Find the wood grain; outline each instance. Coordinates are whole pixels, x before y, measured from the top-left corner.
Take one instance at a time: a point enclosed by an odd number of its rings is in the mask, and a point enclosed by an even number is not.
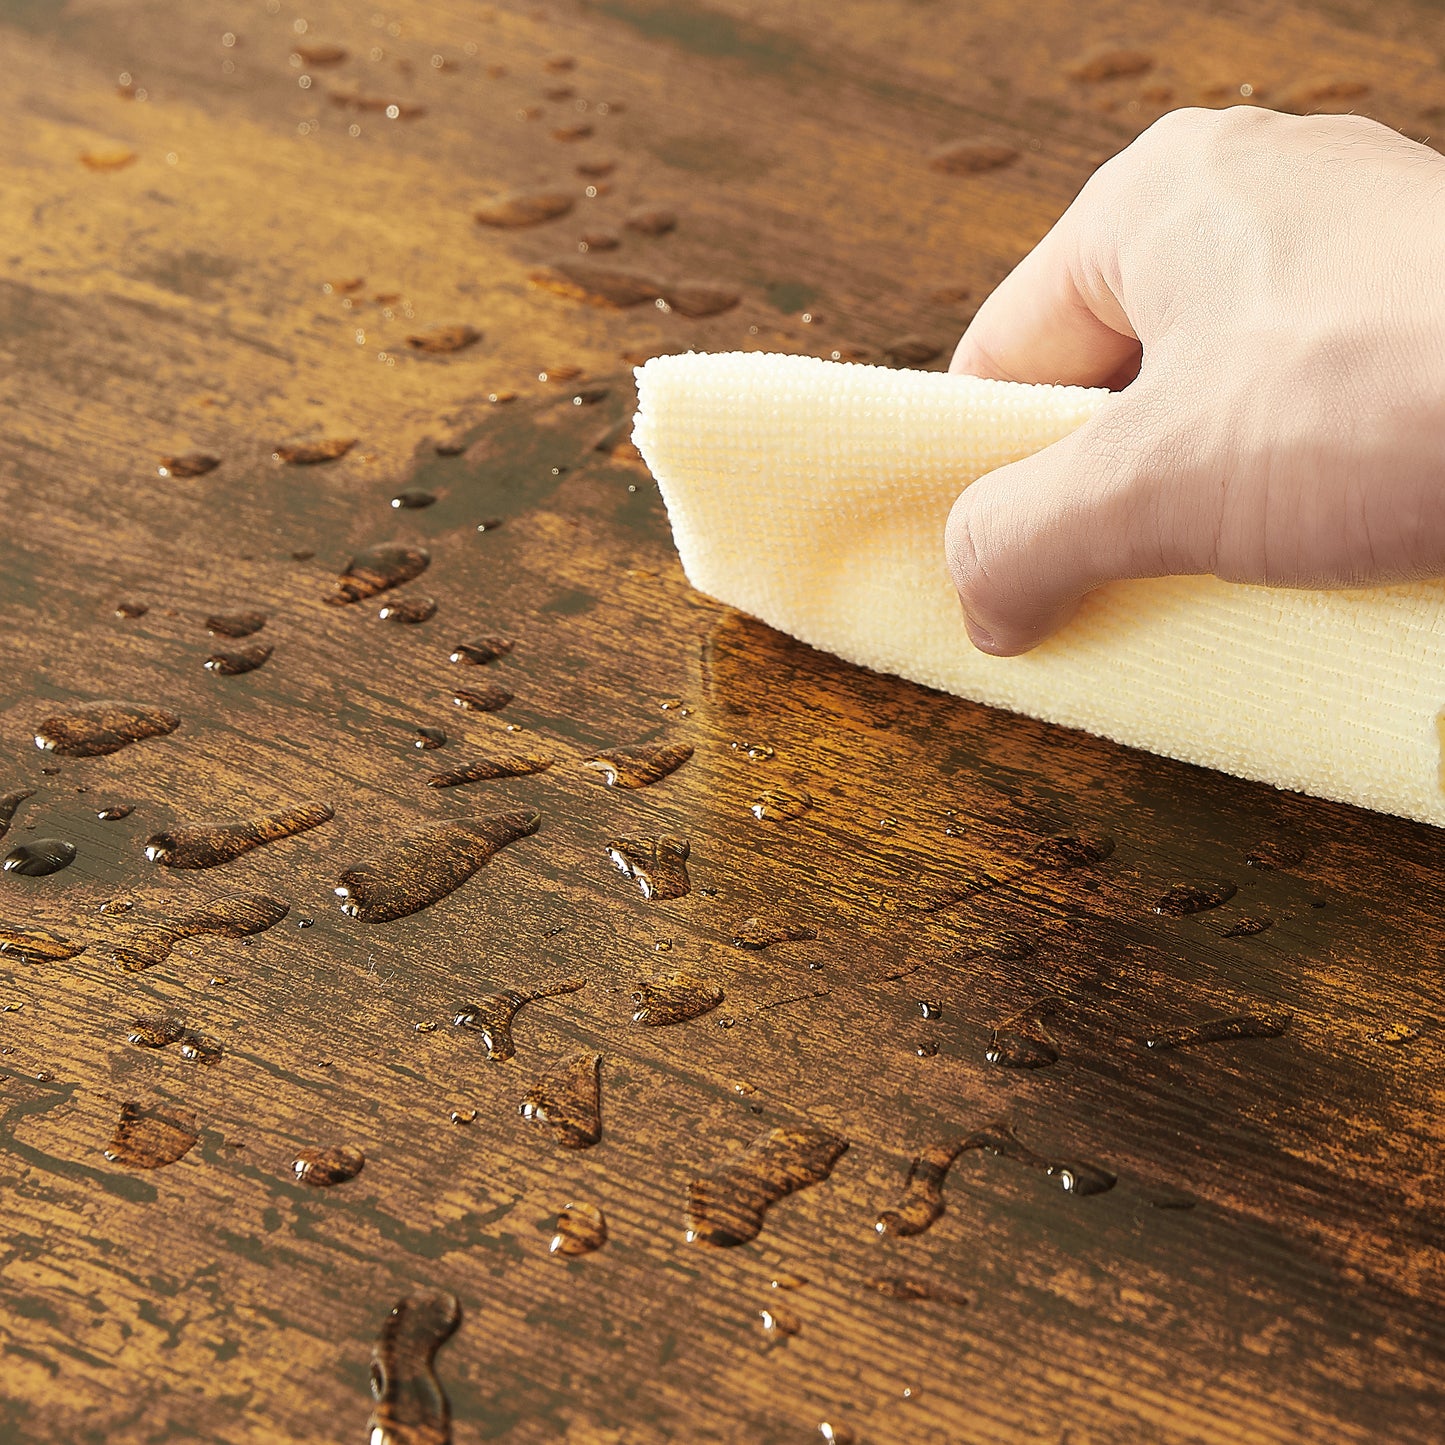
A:
[[[0,1441],[363,1440],[373,1344],[386,1379],[375,1419],[424,1441],[448,1428],[424,1371],[397,1393],[410,1338],[422,1357],[463,1317],[434,1359],[457,1443],[817,1440],[821,1421],[861,1442],[1436,1440],[1443,1401],[1440,834],[1177,765],[847,668],[688,590],[653,486],[626,444],[631,364],[662,349],[760,347],[878,359],[920,340],[947,351],[975,305],[1058,214],[1092,169],[1171,105],[1240,102],[1362,109],[1416,136],[1436,125],[1445,16],[1426,3],[1180,7],[1126,0],[1097,22],[1062,4],[659,2],[341,5],[6,0],[0,369],[0,796],[24,791],[2,846],[58,835],[80,856],[50,878],[0,876],[0,921],[87,945],[0,953]],[[432,823],[531,809],[543,820],[433,906],[386,924],[344,917],[333,890],[341,873]],[[688,1192],[777,1128],[847,1140],[829,1178],[777,1199],[755,1240],[726,1250],[684,1242]],[[878,1236],[915,1156],[1003,1122],[1038,1156],[1093,1161],[1119,1182],[1078,1199],[1041,1171],[968,1147],[949,1170],[938,1222],[914,1237]],[[740,297],[717,316],[581,305],[527,279],[566,257]],[[335,820],[196,872],[146,862],[148,836],[327,804]],[[101,699],[175,711],[182,725],[103,757],[56,757],[32,746],[41,719]],[[290,914],[253,936],[195,935],[141,973],[113,959],[137,931],[241,892],[284,900]],[[557,1063],[599,1053],[600,1140],[564,1149],[518,1106]],[[687,893],[649,900],[607,857],[611,840],[687,839]],[[393,541],[430,554],[414,581],[353,605],[327,605],[354,554]],[[198,1133],[175,1163],[133,1168],[104,1156],[129,1104]],[[634,1026],[634,990],[679,971],[724,992],[719,1007],[671,1027]],[[1056,1065],[1004,1070],[984,1058],[992,1030],[1047,995]],[[260,610],[270,658],[248,674],[215,676],[206,619]],[[693,756],[653,784],[611,789],[585,760],[643,744],[690,745]],[[1237,1013],[1289,1014],[1284,1034],[1160,1051],[1144,1039]],[[454,1018],[471,1000],[521,996],[510,1060]],[[532,226],[479,226],[473,212],[515,194],[565,194],[572,206]],[[549,770],[433,789],[427,776],[476,759],[540,754]],[[583,1256],[549,1253],[559,1210],[601,1209],[607,1242]],[[1238,890],[1223,906],[1176,919],[1152,911],[1170,885],[1224,880]],[[1057,833],[1109,837],[1101,862],[1043,868],[1030,851]],[[361,1149],[365,1167],[327,1188],[297,1182],[294,1161]],[[811,797],[799,817],[760,821],[749,806],[767,788]],[[981,171],[932,161],[961,143],[1018,157]],[[385,603],[428,595],[436,616],[410,627],[377,618]],[[275,451],[353,438],[335,459],[285,466]],[[448,659],[477,636],[516,644],[488,664]],[[493,713],[454,707],[458,688],[512,693]],[[214,1063],[181,1055],[185,1030],[221,1047]],[[193,476],[157,472],[194,452],[222,462]],[[406,488],[438,494],[425,509],[389,505]],[[445,729],[445,748],[417,750],[417,727]]]

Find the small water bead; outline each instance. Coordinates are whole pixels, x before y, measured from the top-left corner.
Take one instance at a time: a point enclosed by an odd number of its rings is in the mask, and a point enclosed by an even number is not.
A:
[[[121,702],[104,701],[90,704],[46,718],[34,729],[36,748],[71,757],[86,757],[108,755],[139,741],[169,734],[179,727],[181,720],[178,715],[163,709]]]
[[[3,872],[28,877],[39,877],[51,875],[68,867],[76,858],[77,850],[74,844],[58,838],[44,837],[13,847],[3,858]]]
[[[576,993],[586,986],[586,978],[578,976],[528,992],[509,989],[483,998],[480,1002],[461,1005],[454,1012],[452,1024],[479,1032],[489,1061],[506,1061],[515,1056],[515,1047],[512,1028],[516,1013],[527,1003]]]
[[[857,1438],[855,1433],[851,1427],[840,1422],[826,1420],[819,1423],[818,1430],[821,1437],[828,1445],[856,1445]]]
[[[300,440],[278,444],[271,454],[274,462],[290,465],[316,465],[333,461],[345,456],[354,446],[357,439],[353,437],[336,437],[311,440]]]
[[[434,750],[446,745],[448,738],[444,730],[436,727],[426,726],[416,727],[417,736],[413,744],[415,748],[423,750]]]
[[[463,323],[445,326],[425,332],[409,334],[405,339],[408,346],[420,353],[438,355],[454,353],[472,346],[482,339],[482,332],[470,324]]]
[[[449,1116],[450,1121],[456,1125],[469,1125],[475,1122],[478,1116],[478,1111],[472,1107],[467,1109],[459,1109],[450,1111]]]
[[[419,510],[427,508],[435,504],[437,497],[436,493],[421,489],[414,488],[402,491],[391,498],[390,504],[393,509]]]
[[[451,662],[478,665],[490,664],[511,653],[516,645],[513,641],[497,637],[478,637],[456,644],[450,655]]]
[[[694,746],[687,743],[671,744],[647,744],[610,749],[583,760],[583,766],[601,774],[607,786],[633,789],[649,786],[674,772],[694,755]]]
[[[369,598],[413,580],[430,566],[430,553],[422,546],[400,542],[390,542],[376,545],[355,554],[337,580],[335,592],[323,599],[331,605],[346,605]]]
[[[593,1252],[605,1245],[608,1235],[607,1224],[602,1210],[592,1204],[573,1202],[558,1211],[555,1231],[549,1245],[549,1252],[554,1255],[573,1257]]]
[[[256,670],[265,664],[274,652],[274,644],[257,642],[237,649],[221,650],[211,654],[205,661],[203,665],[206,670],[219,675],[232,676],[245,674]]]
[[[122,914],[132,911],[135,905],[132,900],[121,898],[115,898],[103,903],[98,910],[104,914]]]
[[[356,1145],[342,1144],[324,1147],[307,1147],[298,1151],[291,1166],[296,1182],[314,1187],[332,1187],[351,1180],[359,1174],[365,1165],[364,1151]]]
[[[172,829],[151,835],[144,844],[146,857],[152,862],[179,869],[203,869],[224,864],[259,846],[298,835],[334,819],[334,810],[328,803],[308,802],[278,812],[251,819],[231,819],[214,824]]]
[[[1152,907],[1156,914],[1171,917],[1182,917],[1218,907],[1235,896],[1237,889],[1233,883],[1226,880],[1217,880],[1204,883],[1174,883]]]
[[[721,1247],[742,1245],[760,1234],[767,1209],[786,1196],[827,1179],[849,1142],[824,1130],[800,1127],[771,1129],[753,1140],[742,1153],[689,1184],[686,1217],[686,1241]]]
[[[471,878],[497,851],[538,831],[541,815],[529,810],[516,810],[493,817],[457,819],[415,830],[390,843],[372,861],[345,869],[334,890],[344,913],[368,923],[385,922],[408,916],[441,900]]]
[[[750,760],[755,761],[765,761],[775,757],[775,750],[769,745],[754,742],[734,741],[729,745],[733,751],[740,752]]]
[[[503,526],[504,518],[492,516],[483,519],[476,524],[475,529],[478,533],[494,532]]]
[[[404,1297],[389,1312],[373,1348],[370,1366],[370,1385],[375,1404],[367,1425],[367,1445],[451,1445],[451,1415],[449,1403],[433,1366],[438,1349],[454,1334],[462,1318],[457,1298],[446,1292],[433,1292]]]
[[[797,1335],[801,1329],[801,1319],[791,1310],[779,1305],[770,1305],[762,1308],[759,1312],[759,1322],[764,1337],[772,1341],[779,1342]]]
[[[920,1058],[929,1058],[938,1056],[939,1049],[937,1044],[931,1041],[917,1044],[914,1049],[915,1055]]]
[[[210,633],[234,639],[239,639],[252,635],[265,627],[268,619],[265,614],[257,610],[248,610],[234,613],[209,615],[205,620],[205,627]]]
[[[1222,931],[1220,936],[1226,938],[1238,938],[1255,936],[1273,927],[1273,920],[1256,916],[1241,916]]]
[[[451,787],[469,783],[535,774],[551,769],[555,759],[538,755],[512,755],[474,759],[444,771],[428,775],[425,781],[427,786],[434,788]]]
[[[168,1166],[183,1157],[198,1141],[195,1116],[188,1111],[177,1109],[145,1108],[133,1101],[121,1105],[119,1120],[109,1145],[104,1152],[105,1158],[129,1168],[153,1169]]]
[[[485,684],[474,688],[457,688],[452,690],[452,700],[454,705],[464,710],[482,712],[492,712],[500,710],[512,701],[514,695],[506,689],[496,684]]]
[[[645,1026],[666,1026],[682,1023],[701,1016],[718,1007],[724,1000],[723,989],[710,981],[685,971],[670,971],[656,976],[639,984],[632,995],[635,1007],[632,1016],[632,1023]]]
[[[181,478],[191,478],[205,475],[221,465],[221,458],[211,454],[200,452],[193,452],[180,455],[161,457],[157,469],[158,475],[162,477]]]
[[[1286,1013],[1273,1014],[1245,1014],[1226,1017],[1154,1033],[1144,1039],[1145,1046],[1152,1050],[1171,1050],[1207,1043],[1241,1039],[1274,1038],[1284,1033],[1293,1017]]]
[[[803,816],[812,807],[812,797],[806,792],[781,789],[767,789],[755,796],[748,808],[759,821],[784,821],[795,820]]]
[[[751,917],[735,925],[732,930],[731,943],[736,947],[751,950],[761,950],[781,942],[815,941],[819,935],[817,929],[761,917]]]
[[[136,601],[120,601],[114,609],[116,616],[134,620],[146,615],[150,609],[148,604]]]
[[[645,899],[670,899],[684,896],[691,890],[686,861],[690,854],[690,845],[687,839],[674,835],[661,835],[650,839],[614,839],[607,844],[608,855],[621,873],[637,882]]]
[[[174,1043],[179,1045],[182,1058],[210,1066],[222,1057],[223,1051],[220,1045],[190,1028],[179,1018],[170,1017],[152,1020],[137,1020],[128,1036],[129,1042],[148,1048],[159,1049]]]
[[[417,625],[432,619],[438,608],[437,600],[429,596],[419,595],[410,595],[391,599],[379,609],[378,616],[380,620],[406,625]]]
[[[601,1139],[600,1094],[600,1054],[584,1052],[562,1059],[537,1080],[520,1103],[518,1111],[525,1120],[548,1125],[558,1146],[574,1150],[591,1147]]]

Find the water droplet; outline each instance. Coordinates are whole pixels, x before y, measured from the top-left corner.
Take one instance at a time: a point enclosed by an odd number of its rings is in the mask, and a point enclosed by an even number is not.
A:
[[[435,599],[425,595],[410,595],[391,599],[379,609],[378,616],[380,620],[386,620],[397,624],[416,625],[428,621],[435,615],[438,605]]]
[[[344,1144],[324,1147],[309,1147],[299,1150],[291,1165],[296,1182],[315,1187],[331,1187],[351,1180],[361,1172],[365,1163],[365,1155],[361,1148],[354,1145]]]
[[[515,646],[513,641],[497,637],[478,637],[457,644],[449,656],[452,663],[467,663],[475,665],[484,665],[489,664],[512,652]]]
[[[1255,936],[1269,929],[1273,924],[1273,920],[1256,916],[1241,916],[1222,931],[1220,937],[1233,938]]]
[[[1110,857],[1116,844],[1110,836],[1099,834],[1059,834],[1042,840],[1030,851],[1030,859],[1039,867],[1062,870],[1092,865]]]
[[[403,510],[418,510],[427,508],[435,504],[437,497],[436,493],[421,488],[410,488],[402,491],[391,497],[390,504],[393,509]]]
[[[491,758],[476,758],[443,771],[429,774],[426,778],[426,785],[435,789],[476,782],[534,774],[550,769],[555,760],[549,757],[533,755],[513,755]]]
[[[247,637],[261,630],[267,623],[267,615],[257,610],[247,610],[229,614],[216,614],[206,617],[205,626],[210,633],[235,639]]]
[[[1218,907],[1235,896],[1237,889],[1233,883],[1226,880],[1218,880],[1205,883],[1174,883],[1154,905],[1153,911],[1157,914],[1172,917],[1182,917]]]
[[[650,785],[669,775],[694,755],[694,746],[687,743],[670,744],[643,744],[631,747],[622,747],[600,752],[584,760],[583,766],[600,773],[608,786],[634,789]]]
[[[618,248],[621,243],[620,238],[614,234],[605,232],[586,232],[578,239],[578,248],[579,252],[602,251],[610,251]]]
[[[531,272],[528,277],[533,285],[570,299],[593,305],[626,308],[658,300],[662,293],[661,283],[649,277],[619,269],[567,258]]]
[[[1367,1042],[1376,1045],[1391,1045],[1415,1040],[1420,1036],[1421,1028],[1412,1024],[1396,1021],[1376,1030],[1369,1032],[1365,1036]],[[0,939],[3,939],[3,927],[0,927]],[[0,951],[4,950],[4,943],[0,941]]]
[[[483,998],[480,1002],[461,1005],[453,1014],[453,1025],[476,1031],[481,1036],[488,1061],[507,1061],[515,1056],[515,1047],[512,1028],[516,1013],[528,1002],[576,993],[586,986],[586,978],[575,977],[525,993],[511,989]]]
[[[688,840],[674,835],[663,835],[646,839],[615,839],[608,843],[607,850],[614,864],[624,875],[637,881],[645,899],[670,899],[686,895],[691,887],[685,863],[691,851]]]
[[[1171,1050],[1206,1043],[1240,1039],[1271,1038],[1280,1036],[1291,1022],[1291,1014],[1247,1014],[1231,1016],[1150,1034],[1143,1041],[1150,1050]]]
[[[1008,165],[1017,159],[1019,153],[1015,147],[1001,142],[974,140],[959,140],[934,149],[929,158],[929,164],[935,170],[954,175],[976,174],[999,169]]]
[[[4,837],[20,804],[36,794],[34,790],[23,789],[0,795],[0,838]]]
[[[447,735],[443,729],[427,726],[420,726],[416,728],[417,737],[414,743],[415,748],[426,750],[435,750],[447,744]]]
[[[840,1422],[822,1421],[818,1427],[819,1434],[828,1445],[856,1445],[856,1435],[852,1428]]]
[[[966,1307],[969,1303],[968,1296],[907,1277],[874,1277],[866,1281],[868,1287],[889,1298],[911,1301],[937,1301],[959,1307]]]
[[[723,990],[710,981],[684,971],[670,971],[641,982],[632,994],[635,1007],[632,1016],[633,1023],[648,1026],[663,1026],[681,1023],[698,1017],[718,1007],[724,999]]]
[[[909,1237],[925,1231],[944,1211],[942,1186],[955,1159],[966,1150],[977,1149],[1038,1169],[1057,1180],[1064,1191],[1079,1196],[1104,1192],[1113,1187],[1117,1178],[1096,1165],[1047,1159],[1025,1146],[1007,1124],[995,1123],[949,1143],[929,1146],[911,1161],[902,1198],[895,1207],[881,1213],[875,1226],[877,1233]]]
[[[609,175],[616,169],[616,161],[609,159],[580,161],[575,168],[577,174],[585,178],[600,179]]]
[[[1035,1068],[1051,1066],[1059,1060],[1059,1051],[1044,1028],[1042,1020],[1057,1013],[1059,1001],[1051,996],[1036,1001],[994,1029],[985,1052],[986,1061],[1002,1067]]]
[[[109,1146],[104,1152],[106,1158],[125,1167],[151,1169],[175,1163],[198,1142],[195,1115],[180,1109],[144,1108],[134,1101],[121,1105],[119,1120]]]
[[[85,952],[86,945],[72,943],[69,939],[46,929],[14,924],[0,920],[0,956],[18,957],[22,963],[46,963],[63,961]]]
[[[513,693],[496,684],[484,684],[477,687],[464,689],[460,688],[453,689],[452,698],[454,705],[465,710],[481,712],[494,712],[505,706],[513,700]]]
[[[274,461],[290,465],[315,465],[332,461],[345,456],[354,446],[357,439],[338,437],[313,440],[301,440],[278,444],[272,454]]]
[[[537,831],[541,817],[534,811],[518,810],[490,818],[463,818],[425,827],[396,839],[371,862],[344,869],[335,890],[344,913],[370,923],[384,922],[408,916],[440,900],[469,880],[498,850]]]
[[[157,470],[160,477],[187,478],[198,477],[206,474],[220,466],[222,458],[202,452],[193,452],[180,455],[161,457]]]
[[[1296,867],[1305,857],[1304,849],[1288,840],[1276,837],[1263,839],[1246,853],[1245,861],[1248,866],[1266,871]]]
[[[100,905],[99,912],[110,915],[116,915],[131,912],[134,907],[133,901],[123,898],[113,898]]]
[[[665,711],[676,711],[683,716],[691,715],[683,699],[676,697],[669,697],[659,700],[658,704],[659,708]]]
[[[914,1050],[916,1056],[922,1058],[928,1058],[937,1057],[939,1050],[938,1045],[933,1041],[916,1044]]]
[[[527,1120],[548,1125],[557,1144],[566,1149],[580,1149],[594,1146],[601,1138],[600,1095],[600,1054],[585,1052],[564,1058],[543,1074],[526,1093],[519,1107],[519,1113]]]
[[[740,1155],[722,1164],[710,1174],[691,1181],[686,1209],[686,1240],[725,1248],[745,1243],[759,1235],[766,1211],[784,1197],[825,1180],[848,1147],[847,1140],[817,1128],[774,1128],[755,1138]]]
[[[703,318],[723,313],[735,307],[741,301],[738,293],[729,289],[705,283],[680,282],[666,286],[658,299],[680,315],[690,318]]]
[[[765,1338],[778,1343],[797,1335],[801,1329],[801,1319],[791,1310],[777,1304],[763,1307],[759,1312],[759,1323]]]
[[[136,1020],[128,1037],[130,1042],[147,1048],[160,1049],[175,1043],[180,1044],[180,1052],[183,1058],[209,1066],[217,1062],[222,1056],[223,1051],[220,1045],[190,1028],[180,1018],[168,1017],[154,1020]]]
[[[920,336],[906,336],[895,339],[884,347],[885,354],[891,364],[902,367],[920,367],[935,359],[943,349],[939,343]]]
[[[593,133],[593,126],[587,123],[576,123],[555,128],[551,131],[551,135],[554,140],[564,143],[570,143],[589,138]]]
[[[111,754],[132,743],[173,732],[180,725],[181,717],[164,709],[110,701],[89,704],[46,718],[34,729],[37,748],[73,757],[87,757]]]
[[[455,324],[420,333],[409,334],[406,338],[407,344],[416,351],[428,354],[444,354],[453,353],[469,347],[481,340],[483,334],[470,324]]]
[[[231,676],[244,674],[256,670],[265,664],[275,651],[272,643],[256,642],[237,649],[220,650],[210,655],[203,664],[205,669],[219,675]]]
[[[318,44],[304,47],[296,46],[293,51],[303,64],[316,67],[334,66],[344,62],[348,56],[348,52],[343,46],[332,44]],[[305,33],[305,25],[303,21],[299,33]]]
[[[942,1017],[943,1007],[941,1001],[931,1000],[920,1000],[919,1005],[922,1018],[927,1019],[936,1019]]]
[[[430,554],[426,549],[416,545],[399,542],[377,544],[355,555],[339,577],[336,592],[324,599],[333,605],[345,605],[366,599],[415,579],[430,565]]]
[[[631,230],[650,237],[657,237],[667,234],[676,228],[678,221],[676,213],[666,209],[643,209],[630,213],[624,220],[624,225]]]
[[[570,194],[559,192],[532,192],[504,195],[484,204],[473,213],[475,222],[483,225],[502,228],[516,228],[538,225],[565,215],[573,209],[574,199]]]
[[[593,1252],[604,1244],[608,1237],[605,1216],[599,1208],[591,1204],[571,1202],[558,1212],[555,1230],[549,1246],[550,1254],[566,1256],[577,1256]]]
[[[478,1111],[473,1108],[450,1110],[449,1118],[452,1123],[458,1125],[469,1125],[477,1120]]]
[[[47,876],[67,868],[77,856],[76,846],[59,838],[45,837],[15,846],[3,857],[3,872],[28,877]]]
[[[178,869],[198,869],[218,866],[264,844],[291,837],[318,827],[334,818],[334,809],[326,803],[310,802],[252,819],[233,819],[213,824],[167,830],[151,835],[144,844],[147,859]]]
[[[765,761],[775,757],[775,751],[771,746],[759,743],[742,741],[733,741],[730,745],[731,749],[745,755],[751,761]]]
[[[373,1349],[370,1369],[371,1387],[375,1403],[368,1425],[368,1445],[451,1445],[451,1416],[449,1402],[433,1368],[437,1351],[455,1332],[462,1318],[457,1298],[443,1291],[408,1296],[397,1303],[384,1321]]]
[[[586,406],[595,405],[606,399],[610,392],[610,388],[599,386],[581,388],[572,396],[571,401],[574,406]]]
[[[751,917],[734,926],[731,941],[735,947],[753,950],[760,950],[782,942],[815,941],[819,936],[816,929],[760,917]]]
[[[755,796],[749,806],[751,813],[761,821],[780,821],[795,820],[803,816],[812,805],[812,797],[804,790],[766,789]]]
[[[145,616],[150,610],[149,605],[143,602],[128,600],[121,600],[115,607],[115,615],[133,620]]]
[[[1066,74],[1072,79],[1092,83],[1144,73],[1153,67],[1153,58],[1147,52],[1104,43],[1085,51],[1066,67]]]
[[[128,971],[139,971],[164,961],[176,943],[190,937],[209,934],[231,937],[243,937],[265,931],[281,921],[289,912],[289,905],[261,895],[243,893],[224,896],[203,908],[161,923],[143,925],[112,949],[110,958]]]

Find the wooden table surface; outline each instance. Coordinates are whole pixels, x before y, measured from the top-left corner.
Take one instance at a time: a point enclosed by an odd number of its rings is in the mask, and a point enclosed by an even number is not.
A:
[[[60,872],[0,877],[0,1441],[271,1441],[480,1442],[808,1442],[1065,1441],[1428,1441],[1443,1431],[1441,834],[1175,764],[848,668],[688,590],[655,488],[627,441],[632,365],[659,350],[761,348],[876,360],[946,353],[974,308],[1103,160],[1175,104],[1362,109],[1418,138],[1445,120],[1445,13],[1424,1],[1070,7],[1055,0],[497,3],[314,0],[4,0],[0,278],[0,794],[19,797],[1,852],[58,838],[78,851]],[[612,842],[686,839],[689,892],[651,899],[608,858]],[[690,745],[691,758],[647,787],[610,789],[585,759],[634,744]],[[423,574],[383,595],[329,606],[352,556],[392,541]],[[102,699],[130,705],[147,737],[99,756],[64,751],[85,726],[50,722]],[[1274,1019],[1283,1033],[1157,1049],[1144,1041],[1234,1014]],[[519,1008],[513,1058],[456,1015],[584,980]],[[683,302],[615,309],[578,298],[620,284],[575,264],[619,270]],[[927,1182],[959,1148],[930,1228],[879,1234],[921,1158],[906,1222],[927,1220]],[[521,756],[548,770],[434,789],[429,773]],[[454,821],[512,815],[513,842],[445,897],[488,847]],[[989,1063],[998,1026],[1040,1039],[1043,1068]],[[1180,882],[1234,896],[1184,917],[1154,908]],[[801,817],[757,820],[750,806],[767,789],[812,797]],[[274,460],[278,448],[355,439],[343,456],[307,466]],[[244,641],[210,635],[207,618],[255,610],[266,623]],[[413,626],[378,617],[387,602],[430,596],[436,615]],[[449,659],[476,636],[515,644],[490,664]],[[735,947],[746,920],[814,937]],[[711,1011],[657,1028],[632,1023],[637,989],[654,1013]],[[203,475],[161,475],[166,457],[219,457]],[[227,675],[206,659],[251,648],[261,667]],[[601,1138],[578,1103],[597,1079]],[[360,918],[333,891],[348,868]]]

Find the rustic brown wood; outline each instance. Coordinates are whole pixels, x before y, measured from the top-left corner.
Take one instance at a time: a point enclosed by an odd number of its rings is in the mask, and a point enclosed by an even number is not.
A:
[[[745,1442],[862,1441],[1423,1441],[1441,1438],[1442,835],[1143,756],[847,668],[688,591],[654,489],[626,439],[631,363],[662,349],[758,347],[872,358],[950,345],[976,305],[1105,158],[1171,105],[1240,102],[1361,109],[1418,136],[1438,125],[1445,15],[1424,4],[1109,5],[601,0],[543,5],[139,0],[4,0],[0,489],[0,795],[14,811],[2,848],[55,836],[80,850],[59,873],[0,878],[0,1438],[7,1442],[361,1441],[370,1417],[398,1443],[445,1439],[472,1442]],[[445,898],[391,923],[343,916],[333,886],[423,827],[534,809],[541,815]],[[792,1161],[756,1142],[773,1130],[847,1141],[823,1182],[753,1179],[768,1208],[756,1240],[725,1249],[684,1241],[690,1191]],[[335,820],[193,872],[146,861],[147,837],[323,803]],[[98,700],[174,711],[181,726],[95,757],[37,751],[41,721]],[[518,1106],[563,1061],[600,1054],[600,1136],[557,1137]],[[685,839],[688,892],[650,900],[608,860],[610,843]],[[584,255],[586,236],[641,304],[591,305],[527,278]],[[207,671],[208,619],[260,612],[264,664],[234,677]],[[658,742],[696,750],[653,784],[611,789],[584,761]],[[950,1157],[941,1216],[920,1234],[877,1233],[914,1181]],[[724,1002],[669,1027],[633,1024],[637,1003],[684,974]],[[1290,1017],[1283,1034],[1150,1050],[1183,1026],[1233,1016]],[[536,774],[429,788],[433,772],[522,753],[555,760]],[[1237,889],[1221,906],[1173,918],[1153,909],[1175,883]],[[297,1179],[296,1161],[358,1158],[365,1166],[322,1189]],[[1048,1161],[1092,1163],[1118,1183],[1078,1198]],[[351,557],[394,541],[411,579],[395,588],[376,552],[339,586]],[[953,174],[934,157],[1010,151],[1011,164]],[[484,665],[448,659],[479,635],[516,643]],[[578,1254],[565,1221],[594,1221]]]

